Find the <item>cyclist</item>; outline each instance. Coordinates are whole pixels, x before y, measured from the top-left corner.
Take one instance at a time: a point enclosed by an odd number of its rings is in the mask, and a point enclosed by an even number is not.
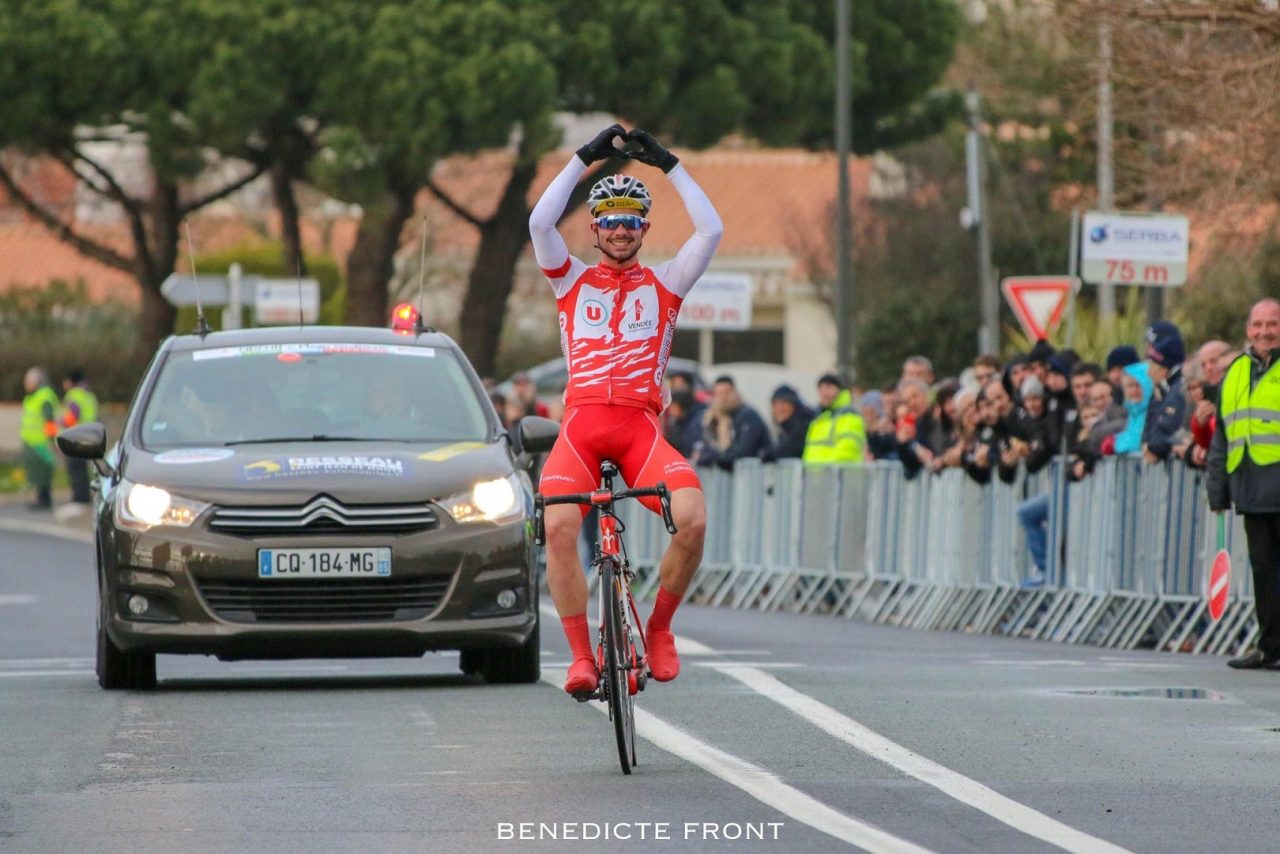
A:
[[[561,433],[544,466],[539,489],[548,496],[598,489],[601,459],[614,460],[627,484],[636,489],[664,482],[670,490],[673,520],[678,529],[660,563],[660,588],[646,631],[650,671],[658,682],[676,678],[680,666],[669,622],[701,560],[706,509],[699,479],[690,464],[664,440],[658,417],[665,405],[663,380],[681,302],[707,267],[721,237],[722,223],[707,197],[674,155],[639,128],[628,133],[615,123],[581,148],[549,186],[529,216],[534,253],[556,296],[562,347],[569,371]],[[571,255],[556,226],[580,177],[592,162],[623,155],[662,170],[680,195],[696,231],[673,259],[650,269],[636,259],[649,227],[650,194],[644,184],[632,175],[612,174],[595,183],[587,196],[599,262],[592,266]],[[576,543],[586,508],[560,504],[546,508],[547,579],[573,655],[564,687],[569,694],[595,691],[598,678],[586,618],[588,590]],[[644,499],[650,510],[658,511],[657,499]],[[628,145],[627,155],[615,143]]]

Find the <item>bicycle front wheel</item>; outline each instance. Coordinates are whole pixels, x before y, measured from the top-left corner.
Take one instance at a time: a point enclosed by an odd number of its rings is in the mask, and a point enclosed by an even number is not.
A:
[[[629,774],[636,763],[633,696],[629,692],[628,675],[632,667],[627,618],[625,608],[626,592],[623,586],[626,582],[616,561],[612,559],[605,559],[601,581],[605,591],[603,620],[605,632],[605,674],[611,718],[614,725],[620,762],[624,774]]]

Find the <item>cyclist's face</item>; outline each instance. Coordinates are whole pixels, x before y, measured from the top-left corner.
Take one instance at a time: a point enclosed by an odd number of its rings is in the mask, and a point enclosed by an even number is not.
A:
[[[650,224],[646,219],[637,230],[621,223],[612,228],[606,228],[597,221],[591,222],[591,228],[596,234],[598,248],[609,258],[618,263],[623,263],[632,259],[639,251]]]

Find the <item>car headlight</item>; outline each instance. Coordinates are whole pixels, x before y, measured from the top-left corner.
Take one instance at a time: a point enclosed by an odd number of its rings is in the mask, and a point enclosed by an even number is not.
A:
[[[175,496],[163,488],[125,481],[121,484],[119,497],[115,503],[115,522],[122,527],[134,530],[145,531],[159,525],[189,527],[203,511],[209,508],[209,504]]]
[[[452,496],[438,503],[459,523],[481,521],[502,522],[518,518],[523,512],[519,489],[519,482],[516,475],[477,483],[470,491]]]

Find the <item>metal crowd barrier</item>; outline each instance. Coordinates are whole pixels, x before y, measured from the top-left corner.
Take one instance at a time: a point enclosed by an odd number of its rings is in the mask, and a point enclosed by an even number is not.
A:
[[[1201,473],[1180,464],[1148,465],[1130,457],[1100,461],[1091,477],[1070,484],[1059,459],[1034,476],[979,486],[960,469],[906,479],[898,462],[882,462],[856,467],[813,467],[792,459],[768,465],[756,460],[739,461],[733,472],[700,469],[709,512],[704,560],[686,596],[692,601],[731,608],[822,614],[914,628],[1027,637],[1062,643],[1217,654],[1238,653],[1257,639],[1251,581],[1242,522],[1233,516],[1227,532],[1234,568],[1230,603],[1221,621],[1209,621],[1205,603],[1206,575],[1216,548],[1216,523],[1206,504]],[[652,595],[658,584],[657,564],[668,540],[659,518],[634,501],[620,508],[640,595]],[[1042,586],[1025,586],[1033,566],[1017,511],[1023,500],[1049,495],[1047,572]]]

